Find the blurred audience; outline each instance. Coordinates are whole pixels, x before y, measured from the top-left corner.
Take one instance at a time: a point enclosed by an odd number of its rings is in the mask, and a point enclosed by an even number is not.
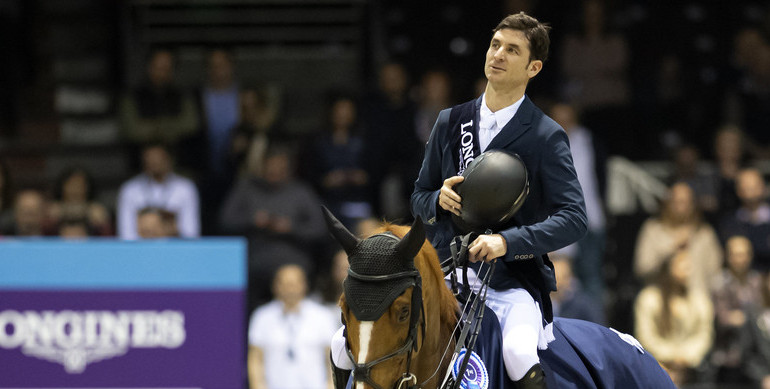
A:
[[[343,291],[343,282],[348,274],[349,265],[347,253],[343,250],[338,250],[333,256],[330,268],[319,275],[316,290],[311,298],[318,302],[328,309],[333,318],[337,319],[337,328],[342,327],[341,316],[341,311],[339,305],[339,301]]]
[[[137,229],[139,238],[144,239],[151,239],[177,237],[178,231],[174,214],[161,208],[153,207],[146,207],[139,210],[137,217]]]
[[[248,332],[248,366],[249,388],[254,389],[276,389],[293,388],[326,389],[331,387],[329,351],[330,340],[338,327],[338,321],[321,305],[307,298],[308,286],[306,272],[298,265],[283,265],[276,271],[272,287],[274,299],[254,311],[250,318]]]
[[[13,211],[12,210],[12,189],[10,173],[6,161],[0,156],[0,228],[11,223]]]
[[[550,116],[561,125],[568,135],[574,164],[583,192],[588,220],[588,230],[587,235],[576,243],[577,251],[574,257],[573,265],[577,278],[581,281],[583,289],[593,296],[599,302],[603,301],[604,285],[603,264],[604,260],[606,236],[605,229],[606,223],[603,198],[606,169],[605,159],[603,154],[597,146],[591,131],[581,124],[574,106],[567,104],[555,104],[551,109]]]
[[[672,183],[681,182],[685,183],[691,187],[695,195],[697,207],[704,213],[710,215],[715,213],[718,207],[717,190],[713,177],[702,169],[700,152],[697,147],[691,144],[682,144],[673,151],[673,162],[674,168],[671,180]]]
[[[368,201],[367,192],[370,182],[365,167],[364,143],[359,133],[357,105],[351,96],[341,95],[332,97],[329,109],[328,126],[313,143],[311,172],[310,177],[314,177],[314,183],[324,203],[348,228],[352,228],[357,221],[372,215],[371,205]]]
[[[657,217],[651,217],[645,221],[639,232],[635,249],[634,264],[634,272],[638,278],[648,283],[654,280],[666,259],[678,251],[686,251],[693,262],[693,270],[688,272],[690,279],[690,286],[702,288],[708,290],[713,279],[721,271],[723,259],[722,248],[713,227],[703,220],[695,202],[693,190],[686,184],[681,182],[672,185]]]
[[[580,281],[573,276],[573,271],[572,258],[560,252],[548,254],[552,262],[553,262],[557,285],[557,291],[551,294],[551,298],[553,302],[553,312],[555,316],[585,320],[600,324],[605,324],[604,308],[602,302],[587,292],[583,289]]]
[[[195,134],[199,130],[198,114],[194,99],[175,84],[175,74],[176,60],[174,54],[168,49],[156,49],[151,52],[147,60],[146,77],[141,84],[123,96],[120,105],[120,121],[124,137],[130,143],[139,147],[149,143],[163,143],[175,148]]]
[[[709,359],[716,370],[717,382],[726,383],[745,383],[746,379],[743,375],[743,369],[746,344],[742,342],[747,323],[747,315],[759,305],[762,279],[759,273],[751,269],[751,265],[753,253],[750,241],[742,236],[733,236],[727,240],[725,247],[727,267],[722,272],[718,278],[715,286],[713,298],[716,316],[715,327],[716,332],[714,348]]]
[[[58,227],[58,236],[64,239],[80,240],[85,239],[93,235],[92,230],[90,227],[89,222],[85,219],[62,219],[57,223]]]
[[[690,286],[691,273],[696,266],[687,250],[679,250],[663,261],[655,281],[640,291],[634,306],[635,336],[640,342],[661,364],[669,373],[675,384],[679,387],[694,380],[696,371],[702,364],[713,343],[714,329],[713,323],[714,319],[713,305],[709,296],[703,289]]]
[[[723,217],[720,223],[720,236],[724,242],[730,236],[738,235],[745,236],[751,241],[754,252],[753,268],[765,272],[770,271],[770,206],[766,199],[766,184],[763,176],[757,169],[749,168],[739,171],[736,180],[736,192],[740,200],[740,207],[735,211]]]
[[[317,252],[320,239],[326,235],[326,228],[322,217],[319,199],[308,185],[294,178],[294,159],[290,150],[274,145],[267,151],[262,172],[252,172],[251,176],[242,178],[228,195],[221,210],[219,222],[223,231],[229,234],[243,235],[248,239],[249,267],[249,308],[255,307],[269,298],[269,288],[270,280],[277,269],[283,264],[296,264],[301,266],[307,274],[315,277]]]
[[[140,238],[137,226],[137,217],[141,209],[148,207],[156,207],[172,213],[176,219],[179,235],[184,238],[195,238],[200,236],[201,227],[200,223],[199,196],[195,184],[189,179],[174,173],[173,159],[166,147],[160,144],[147,146],[142,150],[143,172],[122,184],[118,195],[117,210],[117,229],[118,235],[121,239],[134,240]]]
[[[53,200],[49,207],[48,216],[50,223],[56,225],[65,220],[85,220],[87,224],[87,229],[91,234],[101,236],[108,236],[113,234],[112,220],[109,212],[105,206],[96,200],[96,190],[94,180],[88,171],[80,167],[74,167],[63,170],[56,180],[53,192]]]

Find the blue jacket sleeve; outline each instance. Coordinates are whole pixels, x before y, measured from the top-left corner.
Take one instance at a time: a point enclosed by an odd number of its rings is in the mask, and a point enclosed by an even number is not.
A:
[[[445,109],[440,112],[436,122],[426,145],[425,154],[419,174],[414,186],[414,191],[411,196],[410,203],[412,213],[415,217],[418,216],[427,224],[432,225],[436,223],[439,218],[438,212],[443,212],[438,206],[438,200],[440,189],[445,178],[442,173],[442,163],[444,156],[444,149],[446,146],[447,137],[446,133],[449,116],[451,109]]]
[[[560,249],[581,239],[587,231],[587,216],[582,192],[573,163],[567,135],[563,130],[559,129],[550,133],[540,156],[540,168],[538,174],[543,186],[543,198],[537,202],[548,210],[546,219],[533,224],[510,228],[500,232],[506,241],[507,251],[503,260],[510,261],[538,256]]]

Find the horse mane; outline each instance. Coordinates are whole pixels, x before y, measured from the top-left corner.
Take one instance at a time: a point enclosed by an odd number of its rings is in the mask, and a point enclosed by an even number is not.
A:
[[[415,259],[415,265],[418,269],[428,269],[428,274],[420,274],[425,279],[430,278],[436,285],[440,285],[438,292],[439,296],[440,323],[443,333],[452,333],[457,321],[458,306],[457,301],[449,288],[445,286],[444,274],[440,266],[440,262],[437,252],[427,239],[426,239]],[[385,222],[375,233],[390,232],[402,239],[410,230],[410,227]]]

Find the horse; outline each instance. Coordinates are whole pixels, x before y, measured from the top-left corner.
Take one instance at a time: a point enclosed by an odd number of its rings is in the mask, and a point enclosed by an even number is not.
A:
[[[350,266],[340,301],[347,342],[346,353],[354,368],[348,385],[355,389],[418,388],[439,388],[449,368],[456,340],[454,334],[460,312],[458,301],[446,283],[436,251],[425,238],[424,227],[418,216],[411,227],[385,223],[370,236],[364,239],[358,238],[343,226],[325,207],[324,214],[330,231],[348,254]],[[593,323],[556,317],[554,321],[554,339],[546,350],[538,351],[549,388],[675,388],[669,377],[654,358],[629,335]],[[485,307],[487,312],[482,323],[482,331],[493,341],[479,343],[477,351],[480,356],[467,365],[462,388],[514,388],[514,383],[508,379],[504,369],[499,344],[501,338],[498,320],[490,309]],[[471,385],[468,379],[477,379]]]

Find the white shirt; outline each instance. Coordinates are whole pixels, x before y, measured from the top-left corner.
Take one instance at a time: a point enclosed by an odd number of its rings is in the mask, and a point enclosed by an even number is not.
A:
[[[524,96],[511,105],[494,112],[489,109],[486,102],[486,93],[482,97],[480,113],[479,133],[478,135],[480,151],[484,152],[492,140],[513,117],[524,100]]]
[[[298,310],[289,314],[285,313],[281,301],[272,301],[255,310],[250,319],[248,334],[249,344],[260,348],[263,353],[265,377],[268,389],[325,389],[328,381],[328,350],[331,339],[339,326],[327,309],[315,302],[307,299],[301,302]]]
[[[120,239],[133,240],[138,239],[137,220],[138,213],[142,208],[153,207],[161,208],[176,214],[177,227],[182,238],[196,238],[200,236],[200,222],[199,197],[197,188],[192,180],[170,173],[162,183],[155,181],[145,174],[138,175],[123,184],[120,189],[118,197],[117,214],[117,232]]]

